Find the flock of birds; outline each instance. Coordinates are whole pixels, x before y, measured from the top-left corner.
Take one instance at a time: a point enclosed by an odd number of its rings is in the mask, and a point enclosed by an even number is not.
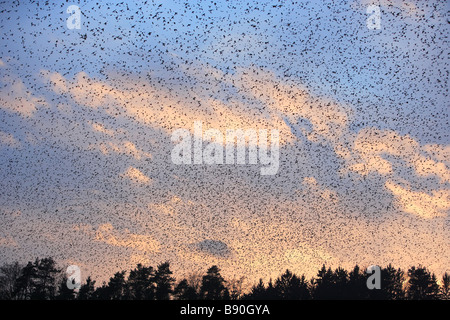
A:
[[[27,1],[0,2],[0,160],[2,164],[0,171],[0,260],[30,260],[46,254],[82,264],[93,272],[103,264],[114,270],[132,262],[172,259],[183,270],[205,268],[204,263],[222,263],[226,272],[256,268],[255,274],[274,274],[287,263],[310,266],[313,271],[323,262],[352,264],[372,260],[410,263],[411,256],[441,268],[448,257],[449,162],[448,145],[448,21],[444,21],[445,3],[416,3],[416,8],[382,2],[382,30],[367,30],[364,6],[340,1],[321,5],[302,1],[256,1],[245,3],[222,1],[186,1],[100,2],[80,3],[81,29],[69,30],[66,25],[68,2]],[[265,179],[249,166],[239,167],[176,166],[170,163],[170,132],[179,127],[191,128],[195,119],[223,128],[230,124],[267,128],[277,124],[283,131],[280,174]],[[410,159],[401,154],[379,154],[394,169],[385,175],[372,150],[359,154],[354,147],[357,140],[372,149],[389,140],[374,142],[361,134],[370,127],[398,135],[399,139],[415,139]],[[406,199],[416,206],[437,210],[439,218],[428,220],[404,212]],[[377,244],[386,245],[385,257],[361,250],[368,238],[373,236]],[[436,166],[419,176],[407,162],[413,157]],[[403,185],[409,197],[390,193],[385,186],[387,180]],[[368,168],[354,171],[344,167],[364,163]],[[99,229],[107,224],[113,227],[99,238]],[[304,248],[293,255],[284,251]],[[420,199],[431,199],[429,204],[418,203]],[[396,235],[388,225],[398,228]],[[140,245],[148,240],[153,246]]]

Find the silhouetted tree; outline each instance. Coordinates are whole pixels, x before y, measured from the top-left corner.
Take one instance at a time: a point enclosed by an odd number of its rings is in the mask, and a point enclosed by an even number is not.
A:
[[[155,298],[155,275],[154,271],[152,267],[144,267],[139,263],[136,268],[130,271],[126,286],[126,295],[125,299],[138,300],[151,300]]]
[[[324,264],[318,272],[313,289],[313,295],[314,299],[322,300],[333,299],[337,299],[338,295],[336,294],[334,278],[334,274],[330,267],[327,270]]]
[[[244,299],[255,300],[261,300],[266,299],[266,289],[262,278],[260,278],[258,284],[253,286],[252,287],[250,293],[244,296]]]
[[[406,292],[408,299],[417,300],[431,300],[439,298],[439,287],[436,281],[436,278],[434,274],[430,274],[426,268],[418,266],[420,267],[411,267],[408,271],[408,277],[409,277],[407,290]]]
[[[56,266],[55,262],[51,257],[28,262],[23,268],[17,263],[3,265],[0,269],[0,299],[26,299],[91,300],[117,300],[121,299],[142,300],[146,299],[167,300],[172,298],[180,300],[194,300],[198,299],[215,300],[233,300],[244,299],[271,300],[282,299],[286,300],[309,299],[373,299],[394,300],[409,299],[413,300],[432,299],[450,299],[450,277],[448,273],[443,274],[442,286],[438,285],[435,275],[431,273],[424,267],[412,267],[407,271],[407,279],[403,270],[394,268],[391,264],[381,270],[381,289],[369,290],[366,283],[369,275],[357,265],[349,272],[339,266],[334,272],[324,264],[315,277],[308,282],[303,274],[300,278],[288,269],[273,282],[271,278],[266,287],[262,279],[245,295],[242,288],[244,277],[227,281],[222,276],[217,266],[210,267],[205,275],[199,273],[189,275],[174,286],[176,280],[173,276],[168,262],[160,264],[156,270],[139,264],[131,271],[126,279],[126,271],[117,272],[110,278],[108,283],[104,282],[101,287],[95,288],[95,282],[89,276],[78,291],[67,288],[67,279]],[[405,287],[405,277],[407,282]]]
[[[0,300],[13,300],[17,298],[17,292],[16,283],[21,274],[22,266],[17,262],[10,264],[5,264],[0,267]]]
[[[169,300],[171,295],[173,291],[173,286],[175,282],[175,278],[171,276],[173,273],[170,269],[169,261],[159,265],[156,272],[154,277],[156,286],[155,297],[158,300]]]
[[[26,266],[22,268],[19,276],[16,282],[16,290],[17,296],[19,300],[26,300],[30,299],[34,291],[35,286],[35,282],[36,268],[32,262],[28,262]]]
[[[381,269],[381,287],[382,299],[387,300],[400,300],[404,299],[404,295],[403,284],[405,280],[404,273],[401,269],[396,269],[390,264],[386,268]]]
[[[225,286],[225,282],[224,278],[220,275],[220,270],[217,266],[213,266],[208,269],[207,274],[203,276],[201,289],[201,295],[203,299],[210,300],[219,300],[224,299],[228,295],[228,291]]]
[[[114,274],[110,279],[107,285],[103,285],[98,292],[99,293],[98,298],[102,300],[119,300],[124,297],[125,289],[125,271],[121,271]]]
[[[442,280],[441,295],[441,299],[446,300],[450,300],[450,275],[446,272],[443,276]]]
[[[300,278],[287,269],[284,274],[283,274],[276,280],[275,284],[275,288],[276,294],[279,299],[305,300],[310,299],[310,296],[307,283],[304,275]]]
[[[200,272],[193,272],[187,276],[187,282],[190,287],[195,290],[197,297],[197,299],[200,299],[201,295],[201,287],[203,276],[204,275]]]
[[[36,271],[35,276],[35,289],[31,297],[33,299],[45,300],[50,299],[54,299],[56,292],[56,280],[57,276],[61,271],[56,268],[56,262],[50,257],[39,260],[40,259],[36,259],[34,267]]]
[[[340,299],[338,300],[347,299],[350,295],[348,282],[349,280],[348,272],[339,266],[335,271],[333,276],[332,297],[334,299]]]
[[[60,271],[56,267],[55,261],[51,258],[36,259],[34,263],[30,262],[22,269],[20,275],[17,279],[16,284],[16,290],[18,299],[32,299],[45,300],[54,299],[57,292],[56,279]]]
[[[103,282],[102,285],[102,286],[96,288],[93,295],[93,299],[96,300],[110,300],[109,289],[107,284],[105,283],[107,282]]]
[[[188,279],[184,279],[178,283],[174,290],[174,295],[177,300],[197,300],[199,297],[197,292],[195,288],[188,284]]]
[[[95,280],[92,280],[90,276],[88,276],[88,277],[85,284],[82,284],[79,290],[77,298],[80,300],[90,300],[94,298],[95,288]]]
[[[58,292],[55,298],[57,300],[74,300],[76,296],[76,293],[74,289],[69,289],[67,285],[67,277],[65,276],[63,276],[60,282],[59,289],[58,287]]]
[[[275,300],[279,299],[279,296],[276,289],[273,284],[272,280],[270,277],[266,290],[266,300]]]
[[[232,300],[236,300],[240,299],[243,294],[243,285],[245,278],[243,275],[241,278],[237,279],[233,279],[229,281],[226,282],[226,287],[229,293],[231,301]]]
[[[358,300],[367,299],[369,294],[366,282],[367,280],[367,275],[362,271],[358,265],[356,265],[353,270],[349,272],[348,278],[347,289],[347,299]]]

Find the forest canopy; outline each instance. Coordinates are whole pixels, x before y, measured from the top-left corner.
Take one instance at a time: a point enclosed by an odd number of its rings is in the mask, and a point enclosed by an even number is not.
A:
[[[219,267],[214,265],[208,268],[204,274],[196,274],[177,280],[173,275],[168,261],[154,267],[138,264],[134,269],[118,271],[107,281],[99,285],[89,276],[79,286],[71,285],[65,270],[61,269],[53,258],[49,257],[31,261],[24,265],[17,263],[3,264],[0,268],[0,299],[5,300],[365,300],[369,299],[380,300],[450,300],[450,276],[446,272],[440,280],[424,266],[414,266],[404,270],[389,265],[380,269],[380,288],[369,289],[367,284],[370,273],[356,265],[352,270],[346,270],[340,267],[334,270],[324,265],[311,280],[287,270],[277,278],[264,283],[263,279],[245,289],[245,275],[229,280],[224,278]]]

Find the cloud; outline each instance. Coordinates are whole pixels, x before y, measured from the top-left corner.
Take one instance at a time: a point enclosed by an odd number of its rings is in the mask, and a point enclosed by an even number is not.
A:
[[[424,157],[420,157],[414,164],[415,169],[417,174],[421,176],[438,176],[442,183],[446,182],[450,182],[450,171],[445,164],[441,162],[437,162],[431,159],[428,159]]]
[[[237,73],[233,83],[241,90],[246,92],[252,95],[254,99],[260,100],[265,107],[268,114],[283,121],[282,127],[286,126],[284,119],[286,117],[295,122],[301,119],[307,119],[312,126],[312,130],[302,130],[302,132],[311,141],[337,141],[342,134],[346,133],[346,129],[349,123],[352,112],[351,108],[344,106],[324,97],[317,97],[310,94],[306,88],[303,88],[301,84],[276,77],[273,73],[261,68],[248,68],[246,69],[240,68]]]
[[[50,86],[55,93],[60,94],[64,94],[64,93],[68,92],[68,85],[67,81],[60,73],[56,72],[51,72],[47,70],[41,70],[40,72],[40,76],[42,77],[44,81],[47,81]]]
[[[16,139],[14,137],[12,134],[6,133],[2,131],[0,131],[0,143],[9,147],[16,147],[20,146],[20,142]]]
[[[44,106],[49,106],[44,97],[38,97],[34,96],[30,89],[26,86],[20,78],[12,76],[4,76],[0,81],[2,85],[0,88],[0,107],[11,112],[17,113],[23,116],[31,116],[39,107]]]
[[[406,188],[401,187],[401,186],[389,181],[385,183],[386,188],[391,191],[398,200],[398,205],[406,212],[414,214],[422,218],[426,218],[427,219],[436,217],[445,216],[450,208],[450,191],[446,190],[432,191],[432,196],[424,192],[416,192]]]
[[[97,123],[91,122],[92,127],[95,131],[103,133],[109,136],[114,136],[114,130],[108,129],[106,128],[104,124],[96,122]]]
[[[129,179],[134,182],[143,184],[147,184],[151,182],[151,179],[148,177],[138,169],[130,166],[121,176]]]
[[[228,81],[233,82],[235,87],[232,86],[225,91],[230,96],[226,97],[215,97],[211,93],[221,88],[211,88],[210,81],[214,74],[196,79],[205,86],[198,85],[192,87],[188,91],[186,87],[176,91],[159,86],[152,82],[138,79],[132,74],[126,74],[110,71],[107,81],[92,78],[85,72],[79,72],[73,80],[66,79],[59,74],[44,70],[40,72],[44,82],[48,83],[55,93],[59,94],[67,92],[76,104],[102,110],[115,118],[118,114],[136,122],[160,128],[170,134],[176,129],[183,128],[191,130],[195,121],[202,121],[204,129],[214,128],[220,130],[224,135],[227,129],[276,129],[281,130],[281,143],[293,139],[290,130],[279,116],[268,109],[263,113],[255,112],[255,104],[259,101],[242,101],[240,97],[235,94],[236,90],[245,89],[238,87],[243,83],[238,80],[239,75]],[[192,80],[185,74],[180,82],[187,87]],[[104,130],[96,124],[92,124],[94,130],[100,131]],[[227,77],[219,69],[214,73],[222,73],[222,77]],[[123,81],[124,77],[129,79]]]
[[[423,218],[430,218],[445,215],[448,208],[447,195],[449,191],[444,183],[450,182],[450,171],[448,167],[450,159],[449,154],[449,147],[436,144],[423,146],[415,139],[408,135],[403,135],[393,130],[383,130],[376,128],[365,128],[360,130],[346,151],[337,154],[346,160],[346,167],[342,168],[342,172],[349,170],[365,176],[372,172],[377,173],[386,179],[385,184],[386,189],[396,197],[399,208],[407,212]],[[400,186],[405,180],[415,184],[417,189],[423,190],[414,191]],[[431,190],[425,179],[431,177],[437,179],[440,184],[434,184]]]
[[[171,216],[176,216],[182,210],[187,208],[187,206],[193,203],[191,201],[185,202],[177,196],[172,196],[169,200],[164,203],[157,204],[159,203],[153,204],[153,203],[148,205],[149,209],[153,210],[156,212]]]
[[[446,183],[450,182],[450,172],[449,168],[450,164],[450,145],[445,146],[436,144],[429,144],[421,147],[421,155],[417,157],[413,164],[415,170],[417,175],[424,177],[435,176],[440,179],[440,183]]]
[[[9,236],[7,237],[0,237],[0,247],[6,247],[10,248],[17,247],[19,246],[15,239]]]
[[[98,142],[93,143],[89,145],[88,150],[92,150],[96,149],[105,155],[111,154],[126,155],[130,156],[137,160],[141,160],[143,158],[152,158],[151,154],[138,149],[134,143],[130,141],[106,141],[105,140]]]
[[[420,152],[420,144],[408,135],[404,136],[392,130],[382,130],[375,128],[365,128],[359,131],[353,143],[353,147],[351,151],[353,158],[348,158],[350,166],[349,169],[362,175],[366,175],[370,172],[376,172],[383,175],[391,174],[393,170],[392,163],[383,157],[389,155],[405,160],[409,163],[415,160]],[[357,162],[352,165],[351,162]]]
[[[96,232],[95,240],[100,241],[113,246],[131,248],[135,249],[139,251],[151,253],[152,252],[159,252],[160,248],[159,242],[155,240],[152,236],[139,234],[134,234],[130,232],[127,228],[122,232],[116,231],[111,224],[107,223],[99,226]]]

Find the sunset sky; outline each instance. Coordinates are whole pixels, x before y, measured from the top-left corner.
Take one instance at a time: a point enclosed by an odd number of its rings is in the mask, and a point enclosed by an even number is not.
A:
[[[393,264],[399,268],[422,264],[440,276],[450,269],[450,184],[448,3],[444,1],[253,1],[148,1],[137,4],[122,2],[2,1],[0,7],[0,263],[18,261],[24,263],[37,257],[51,256],[64,268],[72,264],[80,266],[83,278],[91,274],[100,284],[118,270],[133,268],[138,263],[154,266],[168,260],[177,277],[218,265],[226,279],[246,275],[250,282],[277,276],[287,268],[311,278],[322,265],[343,267]],[[260,165],[174,165],[171,159],[171,133],[180,128],[192,129],[195,121],[202,121],[204,129],[275,129],[280,131],[280,166],[276,175],[260,175]],[[368,29],[366,8],[373,3],[381,7],[381,29]],[[73,3],[81,9],[81,29],[68,29],[66,8]]]

